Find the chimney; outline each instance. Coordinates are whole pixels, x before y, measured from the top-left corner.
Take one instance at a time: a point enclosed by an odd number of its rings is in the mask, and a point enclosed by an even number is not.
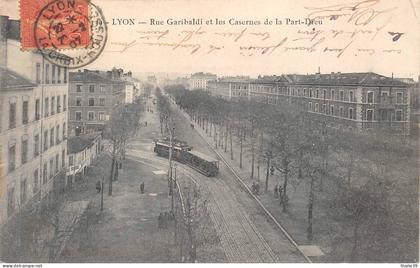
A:
[[[7,16],[0,16],[0,67],[6,68],[7,66],[7,43],[9,28],[9,17]]]

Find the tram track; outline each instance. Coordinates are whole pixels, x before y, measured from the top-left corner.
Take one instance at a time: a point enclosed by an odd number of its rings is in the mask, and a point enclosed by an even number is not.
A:
[[[212,152],[214,152],[225,165],[236,180],[245,190],[252,198],[257,204],[259,208],[261,208],[264,213],[271,221],[281,232],[305,260],[307,263],[312,263],[311,259],[303,252],[297,243],[284,227],[264,205],[256,195],[254,195],[249,187],[244,181],[237,173],[235,170],[228,162],[220,152],[213,147],[213,146],[201,132],[200,130],[196,129],[195,130],[208,146]],[[183,116],[190,122],[193,122],[186,113],[182,111],[172,102],[173,105],[176,106],[179,112]]]
[[[238,207],[233,195],[228,189],[230,188],[219,178],[208,178],[196,173],[187,166],[179,164],[177,170],[183,175],[210,194],[212,201],[209,203],[210,217],[216,228],[226,255],[230,262],[250,262],[251,259],[254,262],[274,262],[278,261],[277,257],[268,244],[244,210]],[[152,158],[143,159],[142,157],[128,155],[128,158],[136,158],[134,160],[158,169],[163,167],[168,169],[168,162],[166,159]],[[132,152],[141,153],[141,150],[129,150]],[[197,175],[202,183],[197,182]]]

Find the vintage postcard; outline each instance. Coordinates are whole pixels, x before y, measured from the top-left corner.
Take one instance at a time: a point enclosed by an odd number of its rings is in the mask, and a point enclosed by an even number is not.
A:
[[[409,268],[417,267],[419,260],[419,150],[420,4],[418,0],[66,0],[0,0],[0,259],[4,267],[43,266],[76,263],[87,265],[103,263],[249,263],[312,264],[316,263],[391,264]]]

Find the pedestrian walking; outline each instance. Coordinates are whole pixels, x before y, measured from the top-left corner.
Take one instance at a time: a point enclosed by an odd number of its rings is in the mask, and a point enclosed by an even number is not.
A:
[[[255,187],[255,182],[253,182],[252,185],[252,193],[255,194],[256,186]]]
[[[279,196],[279,188],[277,184],[276,184],[274,188],[274,195],[277,200]]]
[[[279,193],[279,198],[282,203],[283,199],[283,188],[280,184],[279,187],[279,191],[278,189]]]
[[[162,228],[162,221],[163,221],[162,217],[162,213],[160,213],[158,217],[158,228]]]
[[[96,189],[98,194],[99,193],[101,192],[101,187],[102,189],[101,184],[102,183],[98,180],[96,184]]]
[[[144,192],[144,182],[141,182],[140,187],[140,191],[142,195]]]

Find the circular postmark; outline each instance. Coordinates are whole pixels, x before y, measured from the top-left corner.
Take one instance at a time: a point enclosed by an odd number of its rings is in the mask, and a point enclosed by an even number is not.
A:
[[[95,5],[89,0],[54,0],[42,8],[36,19],[34,26],[34,34],[37,51],[41,53],[46,60],[56,65],[70,68],[79,68],[89,64],[96,60],[102,52],[107,42],[107,25],[101,9]]]

